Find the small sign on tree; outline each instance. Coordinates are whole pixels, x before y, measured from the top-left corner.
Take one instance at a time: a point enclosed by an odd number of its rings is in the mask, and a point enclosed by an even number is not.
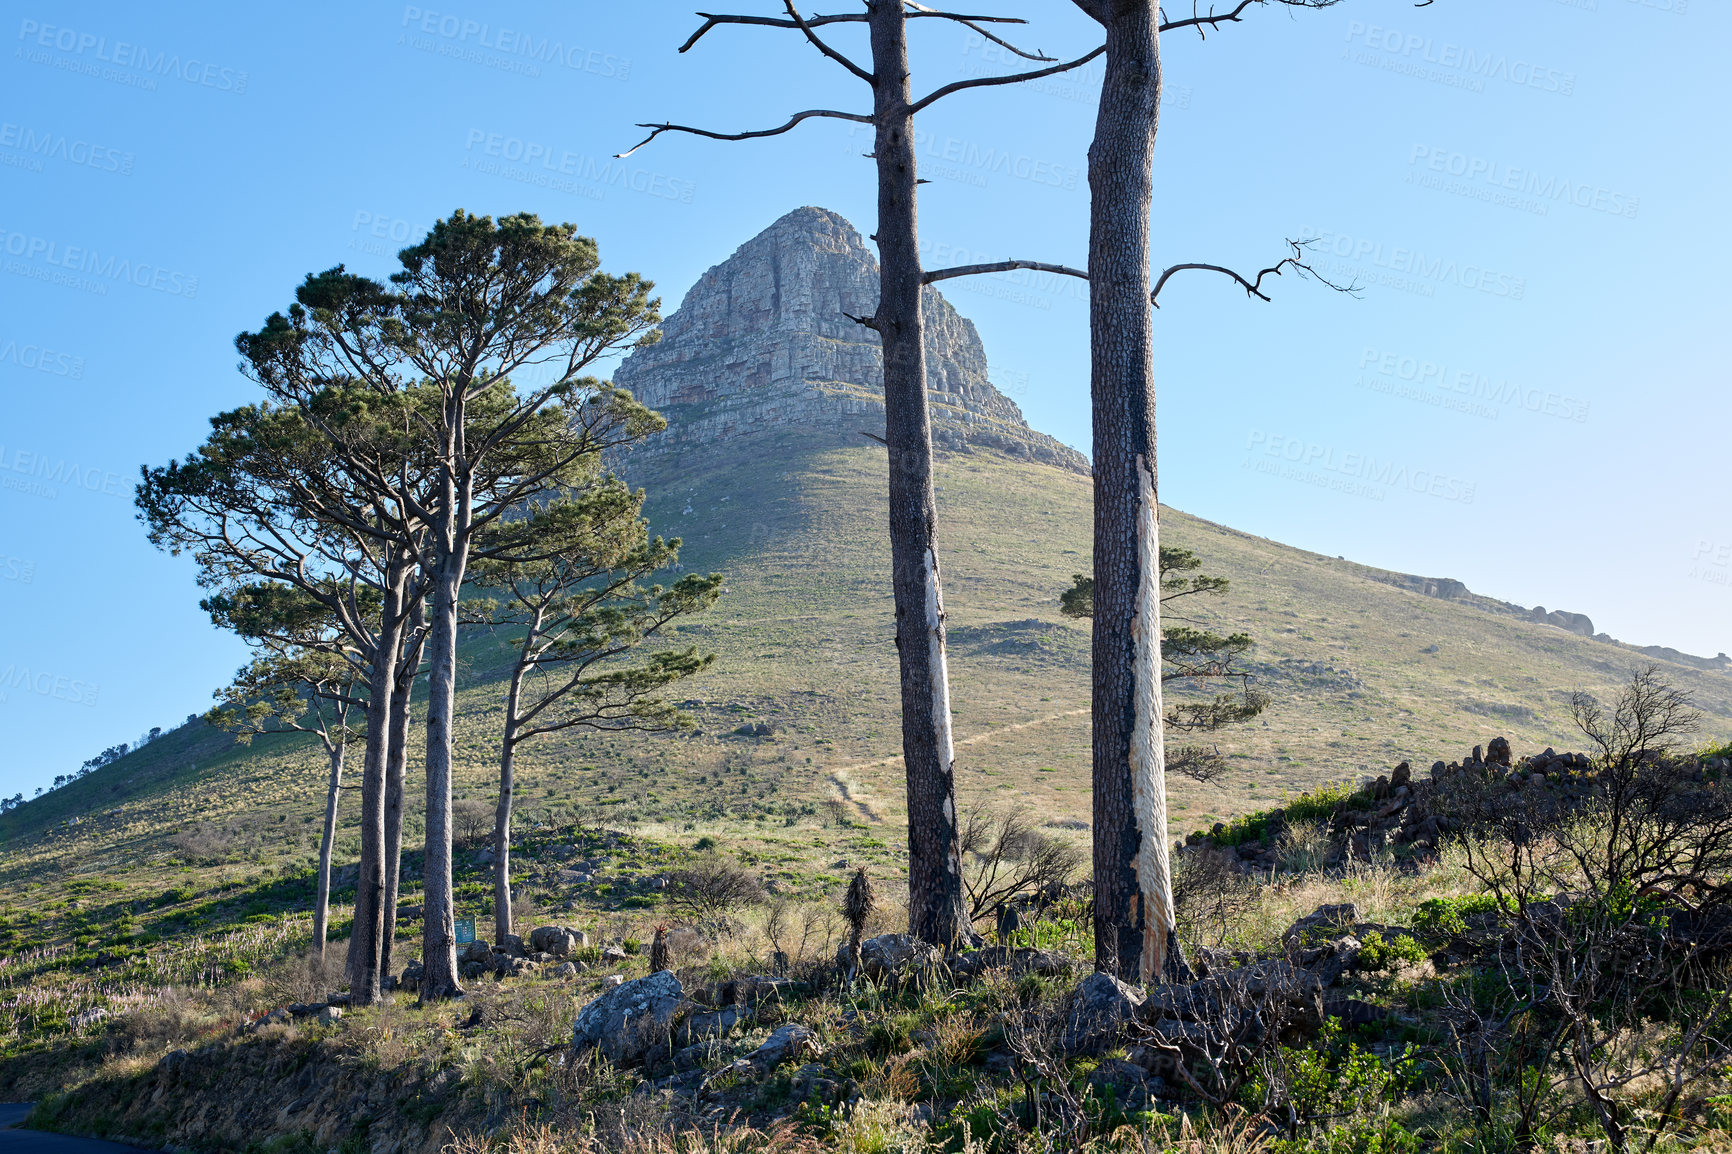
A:
[[[455,942],[459,945],[465,945],[476,941],[475,922],[473,917],[454,920]]]

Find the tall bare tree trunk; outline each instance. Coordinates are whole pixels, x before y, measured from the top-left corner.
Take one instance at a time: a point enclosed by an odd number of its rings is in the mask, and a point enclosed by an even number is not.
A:
[[[332,858],[347,742],[339,740],[329,751],[330,765],[326,807],[320,847],[317,875],[317,890],[314,911],[313,938],[315,956],[322,961],[325,955],[328,921]]]
[[[514,670],[509,689],[501,754],[499,794],[496,809],[493,845],[495,856],[494,903],[495,943],[504,946],[506,936],[514,932],[511,907],[510,872],[510,825],[513,801],[514,779],[514,757],[520,723],[518,716],[521,685],[524,667],[521,661]]]
[[[964,903],[954,785],[954,753],[945,646],[945,626],[936,543],[936,515],[921,303],[921,265],[917,242],[916,173],[905,11],[901,0],[867,0],[874,79],[875,158],[877,163],[880,295],[874,319],[882,344],[889,466],[889,513],[909,828],[910,934],[946,947],[971,934]]]
[[[384,879],[384,787],[389,750],[391,704],[395,688],[396,658],[403,626],[402,603],[408,576],[405,567],[393,566],[387,570],[379,633],[369,668],[366,748],[363,771],[361,817],[361,848],[353,929],[350,941],[347,970],[353,1005],[370,1005],[380,998]]]
[[[412,690],[419,659],[420,644],[413,643],[404,647],[404,655],[399,659],[391,712],[390,744],[385,787],[385,876],[382,921],[381,972],[389,975],[393,967],[395,929],[400,887],[402,827]],[[411,606],[408,625],[408,633],[418,633],[424,614],[417,603]]]
[[[454,696],[458,631],[458,599],[465,573],[472,506],[467,478],[457,478],[448,465],[441,512],[436,530],[429,640],[429,692],[425,765],[426,784],[425,843],[423,870],[423,961],[422,997],[424,1001],[460,996],[455,949],[451,811]],[[460,401],[450,401],[446,425],[455,443],[446,446],[447,463],[460,460],[463,413]]]
[[[1089,151],[1091,218],[1089,260],[1094,491],[1093,750],[1096,967],[1144,982],[1178,976],[1184,965],[1176,940],[1168,847],[1161,695],[1155,398],[1149,250],[1153,158],[1161,87],[1157,0],[1077,0],[1106,27],[1106,64],[1094,138]]]

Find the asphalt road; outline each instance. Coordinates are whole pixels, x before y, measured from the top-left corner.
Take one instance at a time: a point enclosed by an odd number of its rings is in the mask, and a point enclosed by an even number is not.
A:
[[[143,1148],[97,1140],[36,1131],[13,1129],[28,1116],[33,1103],[0,1103],[0,1154],[138,1154]]]

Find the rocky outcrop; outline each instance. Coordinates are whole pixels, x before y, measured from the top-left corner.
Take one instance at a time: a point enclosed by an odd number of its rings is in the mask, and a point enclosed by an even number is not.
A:
[[[882,354],[878,334],[853,319],[873,313],[879,289],[876,260],[862,237],[846,219],[822,208],[806,207],[788,213],[701,277],[663,326],[661,342],[633,351],[617,369],[613,381],[668,417],[670,428],[639,453],[652,454],[679,446],[710,443],[760,431],[794,428],[831,432],[850,445],[862,444],[861,430],[880,434],[883,428]],[[1028,427],[1017,405],[990,383],[985,351],[976,328],[931,287],[923,297],[928,385],[935,445],[952,450],[986,447],[1086,474],[1084,455]]]

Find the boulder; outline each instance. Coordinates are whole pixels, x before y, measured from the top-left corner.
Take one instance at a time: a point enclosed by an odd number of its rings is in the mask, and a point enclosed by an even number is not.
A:
[[[716,1061],[725,1055],[727,1049],[717,1040],[706,1040],[682,1048],[673,1053],[672,1060],[675,1070],[686,1071],[700,1068]]]
[[[406,988],[414,989],[420,987],[424,974],[424,966],[419,960],[408,963],[400,979],[400,985]]]
[[[746,1060],[760,1072],[769,1072],[787,1060],[816,1051],[816,1034],[804,1025],[790,1023],[779,1027]]]
[[[677,1040],[682,1044],[688,1045],[726,1037],[746,1015],[740,1007],[729,1005],[713,1012],[691,1013],[681,1025]]]
[[[908,934],[886,934],[866,940],[861,944],[860,955],[861,968],[867,977],[879,980],[899,980],[904,978],[929,976],[942,961],[942,952],[936,947]]]
[[[629,956],[623,948],[616,946],[611,946],[602,950],[600,957],[603,965],[621,965],[626,963]]]
[[[1122,1024],[1134,1018],[1145,1000],[1143,994],[1110,974],[1097,972],[1083,979],[1069,996],[1061,1047],[1067,1053],[1097,1052],[1112,1045]]]
[[[642,1062],[655,1051],[671,1054],[673,1033],[689,1006],[678,978],[671,971],[663,971],[629,982],[624,982],[585,1005],[578,1013],[573,1026],[573,1049],[593,1047],[617,1066],[630,1066]]]
[[[1118,1105],[1132,1109],[1142,1109],[1148,1105],[1149,1091],[1148,1085],[1149,1071],[1128,1060],[1110,1058],[1102,1061],[1088,1077],[1088,1084],[1099,1099],[1111,1098]]]
[[[1485,759],[1488,764],[1498,765],[1507,769],[1511,767],[1511,761],[1512,757],[1510,743],[1506,738],[1500,736],[1491,740],[1486,749]]]
[[[528,941],[530,951],[561,957],[567,956],[574,951],[588,946],[588,938],[586,933],[565,926],[538,926],[531,931]]]
[[[1404,786],[1410,786],[1412,781],[1412,772],[1410,762],[1403,761],[1395,767],[1390,777],[1390,786],[1392,792]]]
[[[983,949],[961,952],[950,957],[949,964],[954,974],[963,979],[974,979],[993,969],[1005,969],[1014,975],[1032,973],[1044,976],[1060,976],[1073,972],[1077,967],[1077,961],[1063,952],[1043,950],[1030,947],[1014,948],[995,946]]]
[[[468,963],[490,963],[491,951],[489,944],[483,941],[477,940],[466,944],[458,953],[458,961]]]
[[[337,1006],[327,1005],[317,1013],[316,1020],[321,1024],[331,1024],[341,1019],[344,1012],[342,1008]]]
[[[1359,910],[1354,902],[1321,905],[1310,914],[1298,919],[1283,935],[1283,941],[1303,940],[1324,935],[1330,928],[1339,928],[1359,923]]]
[[[553,977],[563,980],[575,979],[579,971],[575,963],[567,961],[555,967],[551,972]]]
[[[514,958],[522,958],[526,956],[525,944],[522,938],[513,934],[506,934],[503,943],[497,947],[498,951]]]

